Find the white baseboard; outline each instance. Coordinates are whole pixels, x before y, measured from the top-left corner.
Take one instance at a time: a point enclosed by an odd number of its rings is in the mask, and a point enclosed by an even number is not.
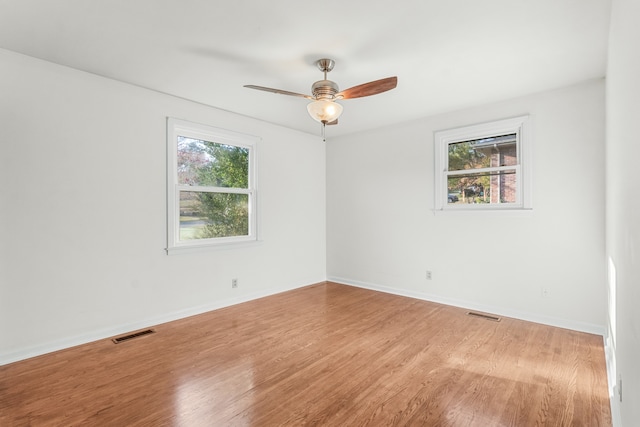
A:
[[[550,317],[527,312],[480,304],[474,302],[443,297],[431,294],[397,288],[393,288],[375,284],[360,281],[337,277],[330,277],[326,280],[333,282],[403,296],[419,299],[472,310],[495,314],[527,321],[603,336],[605,336],[606,329],[604,326],[582,322]]]
[[[76,346],[100,340],[173,321],[253,300],[307,286],[311,284],[268,289],[238,297],[218,301],[145,319],[140,321],[116,326],[94,331],[84,334],[52,341],[43,344],[19,349],[15,351],[0,354],[0,366],[38,356]]]

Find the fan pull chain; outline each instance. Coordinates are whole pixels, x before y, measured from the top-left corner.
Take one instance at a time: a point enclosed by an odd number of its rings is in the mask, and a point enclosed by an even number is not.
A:
[[[326,124],[324,123],[322,123],[322,136],[323,142],[326,142],[325,132]]]

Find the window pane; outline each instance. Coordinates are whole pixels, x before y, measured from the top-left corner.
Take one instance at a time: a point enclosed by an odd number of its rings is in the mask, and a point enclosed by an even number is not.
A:
[[[460,142],[448,144],[448,170],[453,171],[517,165],[516,133],[506,135]]]
[[[179,240],[189,240],[249,235],[248,194],[201,192],[180,191],[180,223]]]
[[[448,204],[458,203],[475,204],[501,204],[516,203],[516,174],[515,170],[502,171],[487,173],[471,173],[463,175],[451,176],[447,177]]]
[[[245,148],[178,136],[177,141],[177,157],[178,183],[183,185],[208,186],[230,188],[248,188],[249,154],[249,150]]]

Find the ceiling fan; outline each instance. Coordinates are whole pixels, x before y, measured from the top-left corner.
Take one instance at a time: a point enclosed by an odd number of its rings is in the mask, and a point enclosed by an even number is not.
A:
[[[344,108],[336,100],[357,98],[374,95],[393,89],[397,86],[397,77],[390,77],[358,85],[345,90],[341,91],[336,83],[327,79],[327,73],[334,69],[335,61],[331,59],[324,58],[316,61],[315,63],[320,70],[324,73],[324,79],[315,82],[312,86],[312,95],[308,95],[277,89],[253,85],[246,85],[243,87],[280,94],[305,98],[314,101],[307,105],[308,112],[313,119],[325,125],[330,125],[337,124],[337,120]]]

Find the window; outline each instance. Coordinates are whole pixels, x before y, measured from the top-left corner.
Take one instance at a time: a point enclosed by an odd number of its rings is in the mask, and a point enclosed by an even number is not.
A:
[[[531,143],[529,135],[528,116],[435,132],[435,209],[442,211],[531,209],[531,154]]]
[[[251,241],[256,241],[255,149],[257,137],[242,134],[212,127],[169,118],[167,122],[168,150],[168,252],[178,249]]]

